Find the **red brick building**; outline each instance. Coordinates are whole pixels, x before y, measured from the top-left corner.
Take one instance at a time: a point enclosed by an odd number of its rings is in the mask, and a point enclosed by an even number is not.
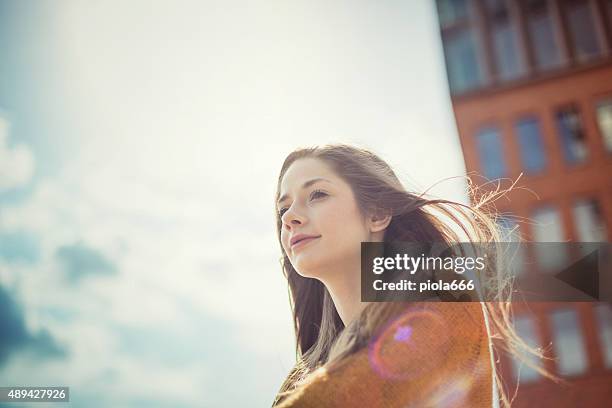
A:
[[[599,242],[612,240],[612,0],[436,0],[453,108],[467,169],[483,193],[497,186],[487,180],[505,179],[502,188],[523,174],[518,183],[523,188],[513,190],[506,199],[497,201],[497,210],[504,216],[499,222],[506,227],[517,227],[522,237],[528,240],[548,242],[578,241]],[[561,386],[546,380],[526,366],[522,366],[519,392],[512,406],[521,407],[596,407],[612,404],[612,311],[606,303],[534,303],[516,309],[516,328],[533,345],[548,346],[555,359],[542,363],[552,372],[566,379],[572,385]],[[512,361],[501,361],[511,391],[518,375],[518,366]]]

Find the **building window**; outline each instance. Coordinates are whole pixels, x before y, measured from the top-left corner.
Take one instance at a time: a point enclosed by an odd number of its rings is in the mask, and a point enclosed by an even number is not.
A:
[[[527,0],[524,2],[527,25],[527,29],[532,49],[533,57],[535,66],[540,70],[544,70],[560,66],[562,62],[559,46],[555,37],[555,30],[548,6],[547,0]]]
[[[575,106],[571,106],[558,111],[556,114],[556,120],[558,132],[562,145],[564,155],[566,162],[573,164],[584,162],[588,156],[584,131],[578,110]]]
[[[515,316],[513,320],[514,327],[519,337],[528,345],[533,348],[537,348],[541,347],[541,342],[537,333],[533,318],[529,315],[525,315],[523,316]],[[514,375],[518,382],[523,383],[521,384],[537,381],[542,376],[539,372],[516,357],[512,357]],[[536,357],[531,354],[525,354],[524,357],[536,366],[541,366],[540,362]]]
[[[445,26],[456,23],[469,17],[468,0],[438,0],[437,2],[440,25]]]
[[[515,219],[515,218],[509,215],[504,215],[497,218],[496,222],[500,232],[500,242],[504,243],[502,247],[502,252],[501,256],[503,260],[503,264],[508,270],[512,276],[517,276],[524,272],[525,268],[526,256],[524,248],[521,243],[522,239],[518,224]]]
[[[587,60],[600,54],[601,48],[598,41],[595,29],[595,23],[589,1],[585,0],[572,0],[565,3],[565,12],[571,44],[573,48],[575,57],[580,61]]]
[[[546,162],[540,126],[539,121],[535,118],[525,118],[518,121],[515,125],[515,131],[518,139],[522,162],[523,167],[528,174],[535,174],[540,172],[545,168]]]
[[[593,199],[577,201],[573,208],[573,215],[579,241],[584,242],[603,242],[607,241],[606,229],[601,209],[598,202]]]
[[[605,148],[608,152],[612,152],[612,98],[598,102],[596,108],[596,113],[598,125],[601,135],[603,139]],[[612,4],[612,0],[610,0],[610,4]]]
[[[546,206],[536,209],[533,213],[533,217],[535,222],[533,226],[534,240],[538,242],[561,242],[565,240],[565,236],[559,211],[555,208],[551,206]]]
[[[604,365],[608,368],[612,368],[612,308],[609,304],[603,303],[599,303],[595,308],[596,319],[597,319],[599,330],[599,336],[602,349],[602,353],[604,357]]]
[[[553,346],[555,353],[558,373],[567,376],[583,374],[587,369],[588,363],[582,336],[578,316],[576,311],[572,309],[566,310],[557,310],[551,313],[551,318],[553,338]]]
[[[521,233],[517,222],[514,216],[508,214],[504,214],[497,217],[496,222],[500,232],[502,242],[510,242],[517,241],[521,240]]]
[[[524,72],[522,60],[519,55],[517,46],[518,42],[517,37],[516,27],[512,20],[505,0],[485,0],[485,10],[490,28],[492,39],[493,56],[494,56],[497,75],[502,80],[510,80],[518,77]]]
[[[483,75],[479,59],[476,31],[472,23],[469,0],[438,0],[437,4],[442,36],[443,45],[449,84],[452,93],[459,93],[476,88],[483,83]]]
[[[533,245],[535,254],[539,267],[546,271],[558,271],[563,267],[567,266],[567,253],[564,244],[553,244],[565,241],[565,234],[560,214],[556,208],[550,206],[546,206],[537,209],[532,213],[533,225],[532,223],[533,235],[533,241],[546,244],[537,244]]]
[[[456,93],[466,91],[478,87],[482,81],[482,75],[478,59],[475,38],[470,27],[450,31],[448,34],[443,34],[443,42],[449,81],[451,92]]]
[[[481,130],[477,135],[477,145],[481,168],[484,176],[490,179],[495,179],[506,175],[506,167],[499,130],[496,128],[487,128]]]

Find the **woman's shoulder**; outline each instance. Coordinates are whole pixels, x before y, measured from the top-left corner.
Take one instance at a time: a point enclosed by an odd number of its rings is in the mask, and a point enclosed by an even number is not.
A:
[[[373,331],[366,345],[348,356],[329,362],[311,374],[303,385],[298,387],[279,407],[330,407],[375,406],[393,407],[438,405],[442,403],[446,406],[492,406],[492,365],[483,311],[480,302],[451,303],[447,302],[429,302],[409,303],[394,302],[380,306],[372,315]]]

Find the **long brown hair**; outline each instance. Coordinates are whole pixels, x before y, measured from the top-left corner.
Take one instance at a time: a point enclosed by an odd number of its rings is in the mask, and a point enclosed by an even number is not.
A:
[[[484,196],[474,206],[443,199],[428,199],[425,195],[408,192],[388,164],[371,151],[343,144],[336,144],[297,149],[287,156],[282,166],[278,179],[275,202],[279,197],[281,182],[288,168],[297,160],[304,158],[316,158],[326,163],[351,187],[358,206],[362,214],[371,214],[380,210],[391,213],[392,219],[384,234],[384,241],[496,243],[501,240],[501,233],[492,212],[492,203],[508,191],[498,189]],[[362,332],[367,332],[383,314],[384,303],[369,304],[354,322],[345,328],[327,289],[319,280],[300,276],[293,267],[281,244],[282,257],[281,262],[284,275],[287,279],[296,339],[296,364],[281,387],[273,405],[276,405],[311,372],[325,363],[342,358],[354,352],[364,345]],[[499,301],[484,303],[485,315],[489,324],[494,353],[501,351],[517,357],[547,377],[557,380],[559,379],[531,361],[530,354],[540,358],[545,358],[541,350],[532,348],[517,335],[512,324],[512,318],[510,282],[500,269],[497,273],[488,277],[487,287],[495,286]],[[499,371],[495,370],[499,395],[505,407],[510,406]],[[280,244],[282,222],[277,212],[277,236]],[[442,217],[447,217],[451,222],[451,226],[443,222]],[[471,199],[475,194],[475,189],[470,187]]]

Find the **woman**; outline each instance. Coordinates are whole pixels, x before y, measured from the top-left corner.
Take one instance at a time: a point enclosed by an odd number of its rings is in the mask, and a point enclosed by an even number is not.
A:
[[[361,242],[494,242],[500,240],[495,223],[479,208],[504,192],[495,192],[478,206],[471,207],[445,200],[429,200],[406,191],[391,168],[372,152],[346,145],[329,145],[297,150],[289,154],[282,166],[277,185],[276,202],[278,238],[283,252],[282,267],[288,282],[295,327],[297,363],[282,385],[273,405],[277,407],[370,407],[473,406],[492,407],[498,391],[504,405],[510,405],[500,385],[493,361],[493,339],[501,340],[499,346],[514,355],[522,348],[541,357],[538,351],[530,349],[517,337],[509,323],[509,303],[453,302],[361,302],[360,274]],[[503,298],[505,279],[500,271],[487,277],[489,287],[493,283]],[[465,237],[443,222],[426,209],[439,211],[463,230]]]

